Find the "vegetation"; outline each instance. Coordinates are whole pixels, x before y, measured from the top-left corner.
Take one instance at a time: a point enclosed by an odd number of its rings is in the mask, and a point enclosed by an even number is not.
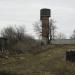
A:
[[[54,39],[55,39],[56,35],[56,29],[57,27],[55,25],[55,20],[51,19],[49,21],[49,30],[48,39],[48,43],[52,42],[50,41]],[[34,26],[34,30],[40,39],[41,37],[42,39],[42,25],[41,21],[37,22],[36,22],[32,25]]]
[[[13,27],[12,26],[4,28],[1,32],[1,35],[2,37],[7,39],[7,44],[6,42],[7,46],[6,48],[9,52],[10,53],[14,52],[18,53],[22,53],[28,50],[31,50],[35,47],[41,44],[38,42],[37,44],[37,41],[32,37],[28,35],[27,36],[25,29],[21,26],[17,27]]]
[[[11,55],[8,55],[8,58],[0,58],[0,71],[1,73],[4,72],[9,74],[2,74],[5,75],[16,75],[14,74],[19,75],[75,75],[75,63],[67,61],[66,62],[66,58],[65,53],[68,48],[75,48],[75,46],[73,45],[48,45],[45,49],[45,47],[42,48],[42,52],[38,52],[37,50],[37,53],[27,53],[15,55],[14,53],[11,57]],[[34,51],[36,50],[35,48]]]
[[[2,37],[9,39],[8,40],[8,44],[7,49],[5,49],[3,53],[0,53],[0,74],[3,75],[74,75],[75,73],[75,63],[67,61],[66,60],[66,50],[68,50],[70,48],[75,48],[75,45],[50,45],[52,44],[48,45],[41,45],[41,42],[38,40],[36,40],[30,36],[26,35],[25,32],[25,31],[22,27],[14,29],[15,28],[9,27],[7,28],[5,28],[2,32]],[[63,35],[59,37],[59,38],[63,36],[65,36]],[[52,34],[55,34],[55,30],[54,33]],[[61,38],[63,39],[65,37]]]

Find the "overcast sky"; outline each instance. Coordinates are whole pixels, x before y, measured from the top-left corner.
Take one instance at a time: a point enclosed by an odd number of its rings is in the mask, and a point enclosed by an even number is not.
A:
[[[60,32],[64,33],[68,36],[70,36],[72,32],[75,28],[75,0],[0,0],[0,28],[1,30],[4,26],[5,27],[9,25],[13,25],[11,24],[16,25],[14,24],[19,25],[23,25],[23,26],[25,25],[27,29],[28,33],[34,35],[32,28],[33,28],[32,24],[33,24],[40,19],[40,9],[43,8],[47,8],[51,9],[52,18],[55,20],[56,20],[57,31]]]

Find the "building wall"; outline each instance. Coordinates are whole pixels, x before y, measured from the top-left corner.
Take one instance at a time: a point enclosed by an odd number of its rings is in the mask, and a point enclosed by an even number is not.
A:
[[[75,40],[73,39],[54,39],[56,40],[52,40],[51,43],[54,44],[75,44]]]

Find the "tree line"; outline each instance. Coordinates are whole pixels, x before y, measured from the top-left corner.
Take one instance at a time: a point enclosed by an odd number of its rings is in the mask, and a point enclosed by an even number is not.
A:
[[[42,39],[42,26],[41,22],[35,22],[33,25],[34,29],[34,33],[35,31],[37,36],[38,34],[39,39],[37,40],[31,36],[30,36],[26,34],[26,30],[24,26],[23,25],[16,27],[10,26],[3,29],[2,29],[1,33],[1,37],[8,39],[8,48],[11,49],[11,48],[14,49],[19,50],[17,49],[23,50],[24,49],[29,50],[35,48],[39,47],[38,48],[40,47],[40,42]],[[56,39],[66,39],[66,35],[63,33],[59,32],[58,34],[57,29],[57,28],[55,24],[57,22],[52,19],[49,21],[49,37],[50,41]],[[75,39],[75,30],[73,30],[73,32],[71,36],[70,35],[70,39]]]
[[[34,39],[34,38],[26,34],[26,30],[24,26],[22,25],[17,27],[15,26],[16,27],[10,26],[5,28],[1,30],[1,37],[9,39],[10,44],[11,43],[14,43],[18,41],[22,41],[28,38]],[[52,19],[50,19],[49,24],[49,37],[50,41],[56,39],[66,39],[66,37],[65,33],[57,32],[56,21]],[[36,21],[33,25],[34,29],[34,31],[36,34],[37,36],[38,34],[38,38],[42,40],[42,25],[40,21],[37,22]],[[70,35],[70,39],[75,39],[75,30],[73,30],[73,32],[71,36]]]
[[[50,40],[49,41],[56,39],[66,39],[66,35],[65,34],[60,32],[58,34],[57,30],[56,21],[52,19],[50,19],[49,22],[49,38]],[[42,24],[39,20],[38,22],[36,22],[33,24],[34,28],[35,31],[39,38],[42,38]]]

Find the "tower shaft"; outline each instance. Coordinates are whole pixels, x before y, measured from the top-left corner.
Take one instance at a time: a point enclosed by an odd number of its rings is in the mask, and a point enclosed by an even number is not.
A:
[[[48,41],[49,39],[49,17],[45,17],[47,16],[43,17],[42,18],[42,39],[44,39]]]
[[[50,13],[50,9],[48,9],[44,8],[46,9],[41,9],[40,15],[40,19],[42,23],[42,40],[44,43],[48,43],[49,41],[49,17],[51,16]]]

